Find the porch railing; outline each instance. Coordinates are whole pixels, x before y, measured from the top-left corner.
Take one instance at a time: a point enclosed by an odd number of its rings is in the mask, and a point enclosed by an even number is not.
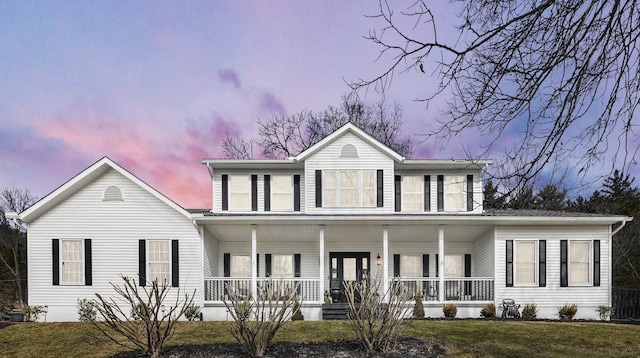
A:
[[[273,299],[277,299],[285,289],[299,283],[298,295],[303,302],[319,301],[323,298],[319,290],[319,279],[309,278],[257,278],[257,286],[258,294],[264,294]],[[204,287],[205,301],[221,301],[229,299],[229,292],[231,290],[241,297],[249,297],[251,293],[251,278],[221,278],[218,277],[214,278],[204,278]]]
[[[463,278],[444,278],[444,301],[487,301],[494,300],[494,278],[478,278],[467,277]],[[419,288],[422,290],[422,299],[426,302],[439,300],[440,283],[439,278],[396,278],[400,283],[412,299]],[[391,279],[390,283],[394,282]]]

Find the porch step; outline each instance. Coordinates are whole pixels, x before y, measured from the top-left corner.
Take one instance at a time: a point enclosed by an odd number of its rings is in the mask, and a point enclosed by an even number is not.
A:
[[[347,315],[349,311],[349,307],[348,303],[334,303],[330,304],[322,304],[322,320],[347,320]]]

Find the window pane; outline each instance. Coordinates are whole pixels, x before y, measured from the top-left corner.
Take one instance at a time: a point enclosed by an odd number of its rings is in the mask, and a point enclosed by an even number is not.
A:
[[[84,262],[82,240],[63,240],[61,245],[62,271],[62,282],[69,284],[79,284],[83,283]]]
[[[401,203],[402,207],[402,211],[421,211],[423,208],[423,189],[423,178],[419,176],[403,176],[401,186],[402,198]]]
[[[275,211],[282,210],[293,210],[293,195],[292,190],[293,186],[292,181],[292,175],[273,175],[272,178],[272,185],[271,189],[272,197],[271,210]]]
[[[336,177],[336,172],[331,170],[324,170],[323,173],[323,184],[322,182],[323,190],[323,206],[331,207],[338,205],[336,200],[337,196],[337,192],[336,190],[337,186]]]
[[[170,244],[169,240],[147,240],[148,247],[149,273],[149,280],[156,280],[160,284],[170,281]]]
[[[401,258],[401,273],[402,277],[411,277],[409,278],[418,277],[422,277],[422,257],[419,255],[403,255]]]
[[[272,262],[272,276],[279,278],[289,277],[293,277],[293,259],[292,255],[273,255]]]
[[[536,282],[535,262],[536,258],[536,241],[516,241],[515,256],[515,283],[531,284]]]
[[[249,211],[251,203],[250,178],[248,175],[230,175],[229,178],[229,210],[245,211]]]
[[[458,277],[462,277],[463,268],[462,267],[462,255],[445,255],[444,266],[445,273],[445,277],[450,278]]]
[[[231,262],[231,277],[238,277],[247,278],[251,277],[251,261],[250,256],[246,255],[233,255]]]
[[[375,170],[364,170],[360,173],[362,174],[362,191],[361,189],[362,197],[362,206],[372,206],[376,204],[376,193],[375,174]]]
[[[444,209],[447,211],[466,211],[466,177],[462,176],[445,176],[445,188]]]
[[[574,284],[588,284],[590,281],[590,241],[570,241],[570,247],[569,251],[570,259],[570,282]]]
[[[357,258],[343,258],[343,280],[346,281],[357,281],[356,262]]]

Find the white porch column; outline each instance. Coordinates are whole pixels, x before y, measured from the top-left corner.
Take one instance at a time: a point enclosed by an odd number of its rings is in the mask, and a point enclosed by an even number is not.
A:
[[[256,298],[257,296],[257,237],[257,226],[252,224],[251,228],[252,232],[251,237],[251,291],[252,297]]]
[[[319,234],[319,256],[320,260],[319,265],[319,291],[320,297],[317,298],[321,301],[324,301],[324,292],[325,290],[324,285],[326,277],[324,276],[325,270],[325,260],[324,262],[325,256],[325,229],[324,225],[320,225],[319,228],[320,229]]]
[[[389,255],[388,244],[388,226],[384,224],[383,229],[383,254],[382,258],[383,274],[383,287],[384,293],[388,292],[389,286],[389,282],[388,259]]]
[[[443,302],[445,297],[444,294],[444,289],[445,285],[444,282],[444,258],[445,254],[444,245],[444,228],[441,224],[438,227],[438,263],[437,261],[439,276],[439,280],[438,301]]]

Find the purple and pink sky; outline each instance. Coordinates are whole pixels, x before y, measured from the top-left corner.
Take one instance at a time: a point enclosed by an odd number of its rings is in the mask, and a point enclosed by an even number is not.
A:
[[[257,135],[257,118],[294,114],[304,110],[318,111],[340,104],[340,96],[348,92],[347,82],[376,75],[388,62],[375,62],[380,49],[362,37],[381,23],[364,16],[377,13],[377,1],[193,1],[179,2],[157,1],[7,1],[0,3],[0,188],[29,188],[35,196],[42,197],[102,157],[106,155],[182,206],[189,208],[210,208],[210,177],[200,159],[224,157],[220,145],[227,133],[250,139]],[[437,80],[416,73],[396,74],[386,94],[387,103],[399,102],[404,109],[405,134],[414,138],[416,158],[467,158],[460,144],[465,138],[456,138],[446,145],[423,142],[420,135],[433,126],[446,99],[440,98],[428,106],[415,100]],[[447,2],[437,2],[435,8],[453,20],[453,12]],[[372,103],[380,98],[371,90],[361,94],[363,101]]]

